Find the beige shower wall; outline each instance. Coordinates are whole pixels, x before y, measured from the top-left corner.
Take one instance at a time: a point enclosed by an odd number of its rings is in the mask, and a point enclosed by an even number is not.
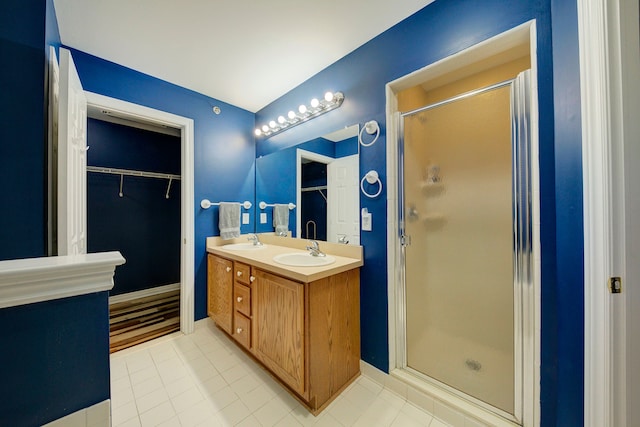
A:
[[[418,217],[411,219],[406,209],[406,231],[413,240],[406,252],[407,361],[410,367],[509,413],[514,412],[514,307],[510,88],[508,86],[407,117],[405,121],[405,208],[415,207]],[[463,93],[512,78],[529,65],[529,61],[521,58],[438,87],[427,93],[422,86],[406,90],[399,99],[403,110],[408,111]],[[439,166],[441,181],[438,185],[425,185],[432,165]],[[471,369],[468,364],[478,362],[480,370]]]
[[[474,64],[471,71],[467,69],[447,74],[420,85],[410,88],[398,93],[398,111],[403,112],[408,112],[452,97],[461,94],[514,78],[521,72],[530,68],[530,58],[527,46],[523,45],[504,52]]]

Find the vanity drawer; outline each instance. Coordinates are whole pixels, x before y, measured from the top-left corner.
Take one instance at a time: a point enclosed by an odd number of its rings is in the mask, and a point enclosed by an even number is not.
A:
[[[234,262],[234,276],[236,281],[249,285],[250,281],[250,266],[239,262]]]
[[[243,314],[248,317],[252,316],[251,315],[251,289],[244,285],[235,282],[234,287],[234,306],[237,311]]]
[[[249,350],[251,346],[251,320],[239,312],[236,311],[234,314],[234,324],[233,337],[242,345]]]

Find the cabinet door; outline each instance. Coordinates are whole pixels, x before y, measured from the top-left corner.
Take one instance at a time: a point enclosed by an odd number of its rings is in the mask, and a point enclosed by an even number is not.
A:
[[[252,296],[254,311],[254,318],[253,333],[255,355],[284,382],[300,395],[306,398],[305,363],[305,337],[304,324],[305,288],[303,284],[293,281],[258,270],[255,274],[256,279],[253,284]]]
[[[221,328],[231,335],[232,329],[233,303],[233,263],[230,261],[211,254],[208,254],[208,314],[216,323]]]

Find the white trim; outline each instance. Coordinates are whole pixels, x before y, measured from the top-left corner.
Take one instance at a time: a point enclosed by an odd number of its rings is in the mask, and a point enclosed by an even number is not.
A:
[[[173,291],[180,289],[180,283],[175,283],[166,285],[150,288],[109,297],[109,305],[114,304],[151,296]]]
[[[88,104],[97,107],[102,107],[115,112],[122,116],[126,116],[181,129],[181,240],[182,244],[180,266],[181,297],[180,302],[180,321],[181,331],[185,334],[193,333],[194,328],[195,306],[194,297],[195,253],[194,238],[194,124],[192,119],[113,98],[89,92],[85,92]]]
[[[301,225],[302,197],[301,193],[302,183],[302,173],[301,162],[303,158],[328,165],[337,159],[316,153],[301,149],[296,149],[296,205],[299,209],[296,209],[296,237],[300,239],[302,227]]]
[[[67,427],[71,426],[80,427],[111,427],[111,409],[110,400],[108,399],[99,403],[77,411],[73,413],[44,425],[43,427]]]
[[[611,390],[611,349],[609,340],[611,327],[610,297],[607,287],[607,279],[612,273],[612,221],[610,209],[611,203],[611,166],[612,156],[610,143],[612,136],[611,98],[609,69],[611,53],[609,49],[607,7],[608,0],[594,0],[577,3],[580,62],[583,175],[584,239],[584,304],[585,308],[584,379],[584,412],[585,426],[607,427],[612,425]]]
[[[0,261],[0,308],[4,308],[110,290],[113,286],[113,277],[116,265],[124,264],[125,260],[119,252],[102,252],[104,253],[87,254]]]
[[[533,253],[532,266],[533,290],[524,295],[523,303],[528,307],[529,318],[524,319],[523,352],[523,363],[524,367],[522,421],[524,425],[531,426],[540,425],[540,369],[541,291],[540,274],[541,268],[539,199],[540,195],[539,180],[538,117],[537,52],[536,21],[532,20],[474,46],[386,84],[387,158],[387,214],[388,218],[387,233],[389,343],[389,369],[392,373],[401,363],[402,352],[398,351],[399,328],[403,322],[399,308],[400,252],[397,235],[398,225],[397,165],[397,124],[394,117],[397,112],[397,92],[409,88],[502,52],[525,43],[529,45],[531,61],[531,138],[532,224],[532,243]]]

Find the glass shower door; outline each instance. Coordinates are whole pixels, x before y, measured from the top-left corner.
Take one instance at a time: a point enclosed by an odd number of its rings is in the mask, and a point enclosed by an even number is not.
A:
[[[513,417],[516,412],[517,357],[515,272],[516,267],[514,221],[515,217],[512,128],[512,84],[506,83],[433,105],[401,116],[401,228],[405,243],[403,250],[404,266],[406,369],[455,392],[469,396]]]

